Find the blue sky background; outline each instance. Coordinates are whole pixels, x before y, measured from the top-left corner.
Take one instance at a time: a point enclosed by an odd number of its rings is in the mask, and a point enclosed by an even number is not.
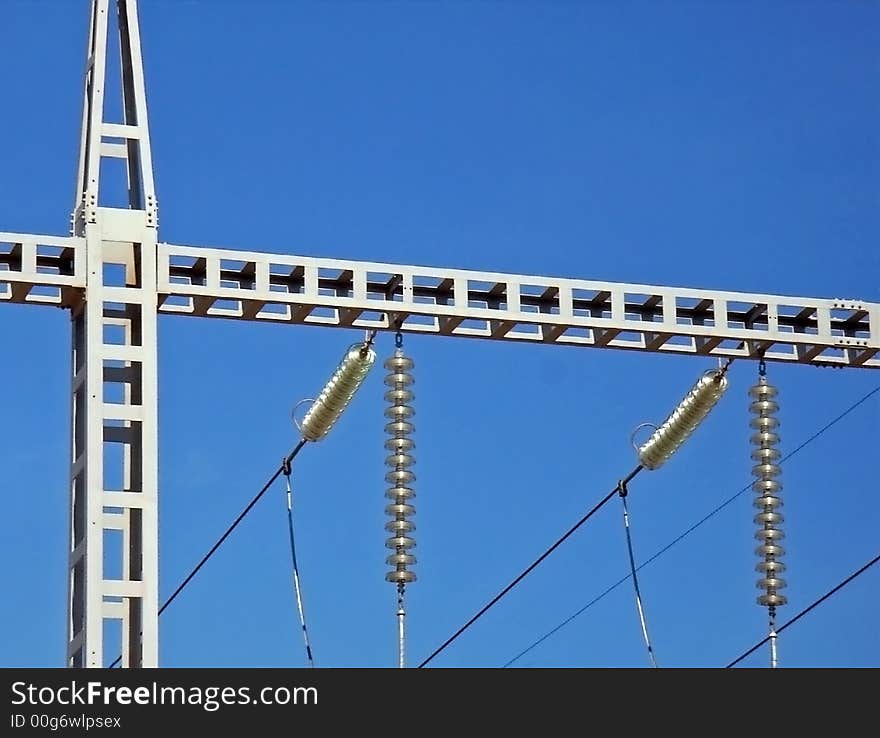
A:
[[[313,3],[143,0],[140,10],[162,241],[299,254],[655,284],[880,301],[878,174],[880,5],[860,2]],[[635,465],[628,435],[640,421],[660,421],[711,363],[707,359],[409,336],[404,343],[417,362],[418,582],[409,588],[411,665],[431,652]],[[266,479],[297,437],[288,417],[293,403],[318,391],[358,331],[271,326],[160,317],[161,593],[165,598]],[[0,666],[55,666],[64,664],[67,528],[69,326],[66,313],[6,304],[0,307],[0,495]],[[394,586],[385,582],[382,370],[378,367],[329,439],[305,450],[296,469],[299,553],[313,646],[320,667],[395,665]],[[3,113],[0,117],[0,230],[66,235],[74,188],[88,2],[3,0]],[[279,483],[162,618],[161,663],[166,666],[305,666],[291,588],[283,490]],[[748,493],[641,572],[642,591],[660,666],[722,666],[765,634],[765,611],[756,605],[753,508]],[[876,465],[880,423],[879,394],[784,466],[789,605],[779,611],[783,621],[879,552],[880,518]],[[435,666],[499,666],[628,571],[620,507],[615,500],[436,661]],[[636,558],[642,561],[750,481],[747,394],[758,367],[742,361],[731,368],[731,389],[712,416],[668,466],[637,478],[630,501]],[[872,570],[781,636],[783,666],[877,666],[880,571]],[[516,663],[535,667],[647,665],[631,588],[626,584]],[[785,452],[880,383],[878,372],[770,365],[769,378],[780,386]],[[390,335],[382,335],[380,357],[394,349]],[[744,663],[765,666],[765,648]]]

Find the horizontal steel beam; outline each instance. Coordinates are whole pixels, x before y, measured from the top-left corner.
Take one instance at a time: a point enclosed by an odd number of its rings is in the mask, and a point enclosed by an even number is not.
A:
[[[86,284],[85,250],[83,238],[9,233],[0,232],[0,301],[39,304],[70,307],[78,301]]]
[[[850,299],[820,299],[530,276],[179,246],[163,243],[158,246],[159,312],[185,315],[354,328],[371,328],[464,337],[737,358],[759,358],[816,365],[880,368],[880,304]]]
[[[157,251],[159,309],[161,313],[323,326],[391,330],[473,338],[737,358],[758,358],[823,366],[880,367],[880,304],[851,299],[823,299],[593,281],[329,259],[161,244]],[[0,233],[0,300],[71,307],[81,301],[86,283],[83,238]]]

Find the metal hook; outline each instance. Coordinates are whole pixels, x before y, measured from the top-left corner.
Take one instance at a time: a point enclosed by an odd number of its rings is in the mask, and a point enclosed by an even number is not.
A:
[[[392,313],[386,313],[389,328],[395,328],[395,348],[402,348],[403,342],[403,336],[401,331],[403,320],[398,314]]]
[[[766,374],[766,370],[765,353],[766,347],[761,346],[757,352],[759,359],[759,376],[764,377]]]
[[[734,360],[733,358],[729,358],[724,362],[720,357],[718,360],[718,369],[709,369],[704,372],[704,376],[713,376],[716,382],[720,382],[727,373]]]

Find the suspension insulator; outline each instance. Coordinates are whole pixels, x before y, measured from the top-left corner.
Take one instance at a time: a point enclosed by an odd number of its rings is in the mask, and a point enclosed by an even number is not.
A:
[[[416,563],[416,557],[410,554],[404,553],[396,553],[389,555],[386,559],[386,563],[390,565],[407,564],[407,565]]]
[[[728,387],[728,380],[721,369],[710,371],[704,374],[667,419],[638,450],[640,462],[646,469],[655,470],[668,460],[687,439],[715,405]]]
[[[762,592],[757,598],[758,605],[774,608],[786,604],[787,598],[779,592],[787,586],[781,574],[786,569],[781,559],[785,552],[779,542],[785,537],[781,527],[784,520],[781,510],[783,503],[780,496],[782,485],[778,478],[782,471],[778,463],[782,455],[778,447],[780,437],[777,431],[779,424],[776,414],[780,408],[776,399],[778,391],[763,375],[749,391],[751,400],[749,408],[753,416],[749,424],[755,430],[750,439],[752,446],[751,459],[758,463],[751,468],[756,480],[751,486],[756,495],[754,505],[760,511],[755,515],[754,521],[758,527],[755,537],[760,543],[755,551],[760,559],[756,566],[759,576],[756,587]]]
[[[389,488],[386,492],[386,497],[395,501],[413,499],[416,495],[414,488],[403,486],[396,486]]]
[[[348,405],[366,377],[376,358],[376,354],[367,343],[358,343],[351,346],[317,399],[310,407],[301,424],[301,434],[305,440],[313,442],[318,441],[325,437]]]
[[[409,552],[416,544],[411,535],[416,527],[411,519],[416,512],[413,504],[415,475],[411,468],[416,463],[413,453],[415,446],[412,436],[415,429],[412,419],[415,413],[411,404],[416,397],[412,389],[414,361],[398,347],[392,357],[385,361],[384,366],[388,372],[384,381],[388,389],[383,396],[388,405],[384,413],[388,421],[384,428],[389,437],[385,441],[385,449],[390,452],[385,461],[389,470],[384,477],[390,486],[384,495],[393,502],[384,509],[390,519],[385,526],[385,530],[393,534],[386,542],[386,546],[394,551],[386,560],[387,564],[393,567],[385,576],[385,580],[401,585],[416,581],[416,574],[409,568],[416,563],[416,557]]]

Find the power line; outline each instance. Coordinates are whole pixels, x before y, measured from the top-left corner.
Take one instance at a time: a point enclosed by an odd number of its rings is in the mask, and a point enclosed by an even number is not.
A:
[[[625,530],[628,554],[631,570],[631,576],[634,586],[637,608],[642,632],[651,665],[655,668],[659,668],[649,634],[646,617],[644,611],[634,558],[630,528],[628,507],[626,499],[628,493],[625,485],[621,484],[619,491],[622,502],[624,526]]]
[[[631,578],[632,574],[627,574],[612,584],[574,613],[547,632],[505,663],[502,668],[507,668],[569,624],[621,585]],[[727,499],[655,553],[636,568],[637,572],[650,564],[732,503],[751,488],[751,482]],[[781,458],[779,462],[792,458],[869,399],[880,391],[879,384],[823,426],[790,452]]]
[[[301,439],[294,448],[285,458],[270,478],[261,489],[230,525],[194,568],[187,576],[158,610],[158,615],[162,614],[172,603],[243,520],[297,455],[307,442],[305,439]],[[121,654],[108,668],[112,668],[119,664],[122,658]]]
[[[418,668],[423,668],[501,599],[532,571],[557,548],[575,532],[595,513],[617,494],[621,484],[625,485],[630,481],[644,468],[639,464],[634,470],[578,521],[508,585],[423,661],[419,664]]]
[[[310,665],[313,669],[315,665],[307,627],[301,591],[299,570],[296,553],[293,517],[293,494],[291,484],[291,465],[286,462],[281,466],[286,479],[287,517],[295,597],[307,658]]]
[[[308,441],[302,438],[262,488],[231,524],[195,567],[159,609],[158,614],[161,615],[172,603],[225,541],[242,521],[282,473],[283,469],[291,462]]]
[[[874,558],[797,614],[780,627],[775,632],[780,633],[804,616],[844,587],[879,561],[880,561],[880,553]],[[766,637],[727,665],[725,668],[731,668],[762,646],[770,640],[770,635]]]
[[[655,560],[751,488],[749,484],[729,498],[637,567],[634,572],[623,577],[609,587],[579,610],[511,659],[504,666],[509,666],[578,617],[643,568]],[[308,441],[302,439],[287,456],[271,477],[159,609],[158,614],[162,614],[182,592],[207,562],[243,520],[283,472],[284,468],[292,461]],[[420,664],[418,668],[424,667],[463,633],[533,570],[618,492],[616,487],[505,588]],[[790,459],[879,391],[879,385],[869,392],[822,427],[782,459]],[[781,631],[879,560],[879,556],[776,631]],[[733,665],[766,642],[767,638],[728,666]],[[624,480],[624,484],[632,480],[643,467],[639,466]],[[108,668],[116,667],[121,661],[121,654]]]

